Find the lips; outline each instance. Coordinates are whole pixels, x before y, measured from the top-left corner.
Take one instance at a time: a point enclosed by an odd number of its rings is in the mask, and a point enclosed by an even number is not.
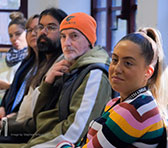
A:
[[[19,45],[17,45],[19,44],[15,42],[13,45],[14,47],[18,48]]]
[[[40,42],[46,42],[46,40],[44,39],[40,39]]]
[[[69,47],[64,47],[63,49],[64,53],[70,54],[75,52],[75,50]]]
[[[65,52],[69,54],[74,53],[74,51],[72,50],[66,50]]]
[[[125,80],[117,76],[113,76],[111,77],[112,81],[123,81]]]
[[[32,41],[37,41],[37,37],[36,39],[35,37],[30,40]]]

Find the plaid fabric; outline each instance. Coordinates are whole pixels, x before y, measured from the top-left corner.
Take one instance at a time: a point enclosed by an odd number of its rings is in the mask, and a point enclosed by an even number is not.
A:
[[[17,50],[13,48],[10,49],[7,54],[5,59],[8,66],[11,67],[15,65],[19,62],[23,60],[27,55],[28,54],[27,47],[26,48],[19,50]]]

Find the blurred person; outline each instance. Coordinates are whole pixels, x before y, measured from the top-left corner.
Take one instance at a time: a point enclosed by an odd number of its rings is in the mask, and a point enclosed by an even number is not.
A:
[[[24,17],[23,13],[19,12],[12,12],[9,17],[10,17],[11,20],[8,26],[8,32],[9,36],[12,46],[6,54],[5,61],[7,69],[6,71],[0,73],[0,89],[6,90],[7,89],[8,89],[13,80],[15,74],[22,61],[23,60],[24,60],[28,53],[27,49],[26,32],[26,21],[28,21]]]
[[[63,140],[70,139],[75,142],[78,142],[79,139],[85,135],[90,121],[101,114],[106,103],[111,96],[111,88],[110,84],[108,80],[108,70],[110,62],[110,59],[107,53],[103,48],[99,46],[95,46],[96,38],[96,22],[93,17],[85,13],[75,13],[68,16],[61,22],[60,29],[60,34],[62,50],[64,55],[64,59],[59,62],[55,63],[47,74],[44,80],[39,88],[40,94],[37,101],[33,116],[36,123],[37,129],[33,136],[24,147],[55,147],[57,143]]]
[[[19,106],[19,102],[20,102],[27,88],[26,87],[27,79],[30,79],[31,77],[30,73],[31,73],[33,78],[35,73],[36,73],[36,69],[41,61],[44,59],[42,55],[39,59],[39,57],[37,47],[37,32],[35,31],[31,34],[29,27],[31,25],[34,27],[36,27],[38,23],[38,19],[39,17],[38,15],[34,15],[27,23],[26,26],[27,30],[26,37],[28,44],[28,53],[27,57],[23,60],[20,66],[16,72],[14,79],[10,87],[6,92],[1,103],[0,112],[0,116],[1,118],[12,113],[17,111]],[[14,104],[16,98],[19,98],[20,100]]]
[[[34,17],[29,19],[29,24],[27,27],[27,35],[28,43],[34,40],[33,36],[36,35],[36,41],[37,39],[36,47],[38,47],[37,52],[38,50],[38,55],[39,55],[34,68],[37,72],[28,79],[26,88],[27,88],[26,92],[28,92],[23,95],[22,99],[23,98],[13,110],[14,103],[10,103],[6,108],[6,112],[14,112],[14,113],[18,112],[16,115],[12,116],[10,114],[3,118],[1,119],[3,120],[7,119],[8,121],[8,136],[1,134],[0,141],[1,142],[16,143],[25,142],[30,138],[33,133],[35,129],[34,119],[31,119],[33,110],[32,104],[35,102],[38,95],[39,94],[38,87],[43,77],[52,65],[52,64],[58,60],[63,57],[61,55],[62,53],[59,35],[59,25],[63,18],[67,16],[65,12],[60,9],[54,8],[50,8],[43,11],[38,18],[38,22]],[[47,27],[46,29],[42,28],[43,26]],[[5,133],[5,132],[1,126],[3,132],[1,133]],[[41,54],[43,58],[41,61]],[[10,110],[13,109],[12,111]]]
[[[40,21],[43,22],[44,19],[45,21],[45,17],[50,18],[50,16],[54,18],[54,19],[58,21],[56,24],[59,28],[59,25],[63,19],[63,18],[67,16],[67,15],[63,10],[55,8],[50,8],[45,10],[41,13],[40,17],[39,25],[38,26],[39,34],[38,32],[39,37],[38,42],[38,46],[40,51],[45,53],[49,60],[52,56],[53,57],[55,61],[51,61],[53,62],[57,62],[63,58],[62,53],[59,34],[58,35],[57,29],[49,28],[52,27],[52,25],[47,27],[50,29],[52,29],[53,30],[43,31],[45,30],[41,29],[41,25],[44,25]],[[17,120],[18,122],[22,122],[27,119],[32,117],[33,115],[34,105],[35,107],[37,95],[39,94],[38,87],[36,87],[40,84],[41,80],[36,86],[37,80],[40,78],[37,75],[35,79],[33,79],[33,85],[31,85],[29,93],[32,96],[30,97],[29,95],[24,98],[18,113]],[[51,63],[50,65],[46,66],[47,64],[44,65],[44,68],[48,69],[47,70],[51,68]],[[53,20],[52,20],[47,24],[52,24],[52,22],[54,27],[55,24],[53,23]],[[52,38],[51,33],[53,33],[53,37]],[[29,101],[27,101],[27,97],[29,98]],[[43,40],[45,39],[46,41],[44,42]],[[38,90],[36,91],[31,91],[33,90]],[[48,71],[44,70],[46,71],[45,73]],[[55,39],[54,37],[55,34]],[[48,20],[47,22],[49,22]],[[48,36],[48,40],[47,38]]]
[[[88,126],[89,122],[96,117],[100,115],[103,110],[104,106],[111,96],[111,87],[108,78],[108,70],[110,62],[110,59],[107,53],[103,48],[99,46],[95,46],[96,38],[96,22],[93,17],[84,13],[75,13],[66,17],[61,23],[59,28],[60,32],[61,44],[64,57],[60,62],[54,63],[50,70],[48,71],[39,88],[40,93],[38,98],[36,104],[33,115],[34,120],[36,123],[36,131],[28,142],[27,144],[0,144],[1,147],[25,147],[23,148],[38,147],[42,148],[45,147],[55,147],[57,143],[63,140],[71,139],[75,143],[79,141],[81,137],[85,136]],[[46,30],[47,32],[47,28],[41,27]],[[49,20],[49,18],[45,18],[45,20]],[[47,25],[43,21],[43,25]]]

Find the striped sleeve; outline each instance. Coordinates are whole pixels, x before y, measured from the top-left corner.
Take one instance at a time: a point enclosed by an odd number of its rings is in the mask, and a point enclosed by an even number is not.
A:
[[[145,98],[146,100],[139,105],[139,99],[132,103],[134,104],[129,104],[124,102],[117,105],[103,115],[103,117],[96,122],[92,123],[92,125],[89,131],[88,135],[88,139],[89,141],[84,147],[94,148],[111,147],[124,147],[132,144],[135,145],[138,140],[138,142],[141,146],[144,144],[150,146],[157,145],[159,140],[163,133],[163,129],[164,129],[162,120],[157,107],[153,99],[149,98]]]

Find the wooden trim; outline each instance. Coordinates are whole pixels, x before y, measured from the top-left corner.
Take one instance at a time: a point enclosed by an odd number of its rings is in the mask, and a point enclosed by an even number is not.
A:
[[[107,27],[106,32],[106,50],[110,56],[111,52],[111,45],[112,43],[111,44],[112,38],[112,33],[111,29],[112,25],[112,19],[113,15],[112,17],[112,11],[111,7],[112,5],[112,1],[111,0],[107,0],[106,3],[107,8],[106,11],[106,29]]]
[[[10,48],[0,48],[0,52],[8,52]]]
[[[121,10],[121,7],[118,6],[116,7],[109,6],[108,9],[110,9],[111,13],[113,11]],[[94,8],[94,12],[97,13],[97,12],[106,11],[107,8]],[[107,3],[111,2],[112,1],[107,1]]]
[[[20,9],[0,9],[0,12],[7,12],[18,11]]]
[[[96,20],[97,7],[96,9],[97,4],[97,0],[91,0],[91,16],[93,16]]]
[[[23,13],[26,19],[27,17],[28,19],[28,0],[21,0],[21,6],[19,10],[22,12],[23,12]]]
[[[111,51],[112,39],[112,29],[111,31],[113,17],[112,12],[113,11],[121,10],[121,15],[115,16],[118,18],[123,19],[127,21],[127,33],[130,33],[135,31],[136,24],[136,18],[135,18],[137,7],[136,0],[122,0],[122,5],[120,6],[112,6],[112,1],[114,0],[106,0],[106,2],[107,6],[105,7],[97,8],[97,1],[99,0],[91,0],[91,14],[96,20],[97,22],[97,13],[100,12],[106,12],[106,43],[105,48],[107,52],[111,55]]]
[[[130,11],[129,16],[127,22],[127,33],[135,32],[136,30],[135,29],[136,23],[136,19],[135,14],[136,16],[137,5],[135,0],[130,0],[130,8],[128,9],[130,9],[129,13]]]
[[[23,12],[23,13],[25,17],[26,18],[27,18],[28,10],[28,0],[20,0],[20,8],[18,9],[0,9],[0,12],[8,12],[19,11]]]

